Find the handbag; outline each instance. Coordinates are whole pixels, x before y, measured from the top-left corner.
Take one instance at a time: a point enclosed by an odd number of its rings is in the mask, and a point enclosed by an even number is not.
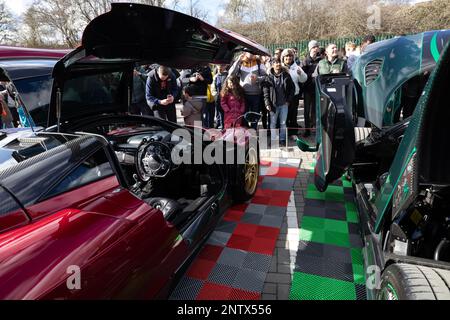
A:
[[[214,96],[212,94],[211,89],[211,85],[208,85],[207,88],[207,97],[206,102],[209,103],[215,102]]]

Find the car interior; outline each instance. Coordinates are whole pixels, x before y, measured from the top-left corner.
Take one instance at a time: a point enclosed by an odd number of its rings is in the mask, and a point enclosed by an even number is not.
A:
[[[114,151],[131,192],[152,206],[162,211],[166,220],[177,226],[183,225],[203,206],[207,204],[209,199],[220,191],[225,184],[223,174],[217,165],[195,164],[193,154],[194,150],[192,142],[172,132],[176,127],[164,127],[161,123],[149,118],[124,116],[122,117],[108,117],[70,127],[70,130],[99,135],[105,137]],[[175,154],[189,161],[176,164],[174,160]]]

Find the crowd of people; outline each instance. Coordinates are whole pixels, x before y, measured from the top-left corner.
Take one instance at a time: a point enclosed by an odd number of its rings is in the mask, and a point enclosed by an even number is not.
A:
[[[256,56],[249,52],[242,53],[231,65],[205,65],[189,70],[180,71],[163,66],[153,65],[147,73],[146,80],[143,79],[143,71],[135,71],[135,89],[142,93],[136,92],[133,113],[151,115],[170,121],[177,122],[175,104],[178,100],[183,104],[182,113],[185,124],[191,126],[201,123],[204,128],[225,129],[242,124],[239,120],[245,112],[252,111],[262,115],[262,128],[273,130],[272,137],[279,132],[279,141],[283,145],[290,136],[295,139],[297,135],[309,136],[315,127],[315,76],[333,73],[349,73],[356,58],[368,44],[375,42],[374,36],[366,36],[360,47],[349,41],[341,50],[333,43],[321,48],[319,41],[311,40],[308,45],[308,52],[302,60],[299,56],[297,48],[275,49],[273,56]],[[298,112],[301,99],[303,100],[304,112],[304,129],[298,122]],[[141,91],[145,86],[145,96]],[[256,129],[257,124],[251,125]]]
[[[28,115],[24,107],[14,86],[11,82],[7,81],[0,81],[0,129],[5,129],[19,127],[28,127],[33,124],[31,119]]]
[[[299,56],[297,48],[275,49],[273,56],[257,56],[249,52],[240,54],[231,65],[203,65],[187,70],[178,70],[157,64],[141,66],[134,70],[132,103],[130,113],[156,117],[173,122],[177,122],[176,103],[180,101],[183,105],[181,112],[187,126],[201,125],[205,128],[225,129],[242,125],[240,119],[245,112],[252,111],[261,114],[262,128],[270,129],[272,139],[278,137],[281,144],[285,144],[290,137],[295,139],[297,135],[309,136],[315,127],[315,77],[322,74],[337,73],[348,73],[356,58],[368,44],[375,41],[374,36],[367,36],[360,47],[350,42],[340,51],[335,44],[329,44],[323,49],[317,40],[311,40],[308,45],[308,52],[302,60]],[[17,100],[7,94],[6,85],[0,95],[0,103],[2,114],[1,127],[14,127],[10,110],[17,110],[12,106]],[[301,99],[304,106],[304,129],[298,122],[298,112]],[[255,122],[253,128],[258,129]]]

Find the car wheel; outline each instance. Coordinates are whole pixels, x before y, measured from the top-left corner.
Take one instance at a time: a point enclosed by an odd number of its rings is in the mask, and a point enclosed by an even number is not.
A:
[[[253,197],[256,192],[259,176],[259,157],[258,153],[256,149],[251,147],[246,151],[245,164],[243,165],[239,165],[238,168],[236,183],[234,187],[233,193],[233,197],[236,202],[242,202],[248,200]]]
[[[401,264],[393,264],[387,267],[383,272],[381,286],[377,296],[378,300],[450,300],[450,271],[446,270],[416,265],[400,263]]]

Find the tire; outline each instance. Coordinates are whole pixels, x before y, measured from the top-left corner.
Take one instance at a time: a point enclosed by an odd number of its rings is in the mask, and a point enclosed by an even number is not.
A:
[[[255,148],[251,147],[246,151],[245,165],[238,165],[237,169],[236,178],[236,182],[233,188],[233,198],[235,202],[244,202],[248,200],[253,197],[256,192],[259,176],[259,156],[258,152]]]
[[[450,300],[450,271],[447,270],[409,264],[400,263],[388,266],[384,271],[382,275],[381,287],[377,295],[377,300]]]

